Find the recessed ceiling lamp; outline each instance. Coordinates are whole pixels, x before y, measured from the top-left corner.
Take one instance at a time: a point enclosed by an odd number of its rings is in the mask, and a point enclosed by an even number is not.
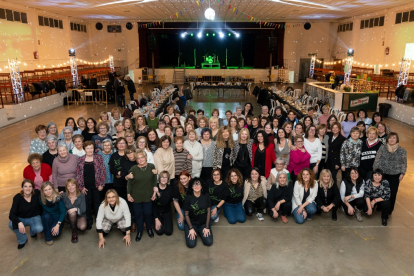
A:
[[[210,20],[214,20],[215,16],[215,12],[210,6],[210,0],[209,3],[209,8],[206,9],[204,14],[206,19]]]

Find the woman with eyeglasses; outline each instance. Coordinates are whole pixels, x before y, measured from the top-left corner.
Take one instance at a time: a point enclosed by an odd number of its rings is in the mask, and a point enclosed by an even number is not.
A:
[[[290,176],[292,180],[292,182],[296,183],[297,175],[305,168],[309,168],[311,155],[306,151],[306,148],[304,148],[304,139],[306,139],[299,135],[294,137],[295,143],[295,147],[291,149],[289,162],[287,170],[290,172]]]
[[[275,178],[276,179],[275,183],[271,187],[268,193],[268,208],[270,217],[276,219],[280,217],[283,223],[288,223],[287,216],[291,213],[292,209],[292,205],[293,187],[292,183],[288,180],[288,173],[283,170],[278,173]]]
[[[187,247],[192,248],[196,247],[197,241],[197,236],[199,236],[205,246],[211,246],[213,243],[213,234],[210,227],[211,205],[210,197],[207,191],[206,187],[203,183],[201,179],[195,178],[190,182],[189,187],[190,192],[187,196],[185,200],[183,208],[185,213],[185,223],[184,228],[186,243]]]
[[[135,132],[132,130],[126,130],[125,133],[125,138],[127,142],[127,146],[137,147],[136,146],[136,144],[134,139],[135,135]]]
[[[270,174],[267,180],[269,185],[272,185],[276,183],[277,179],[277,175],[281,172],[287,173],[286,174],[289,182],[290,180],[291,182],[290,174],[286,168],[285,170],[285,162],[283,159],[279,158],[277,158],[274,164],[275,164],[275,168],[272,168],[270,172]]]
[[[118,139],[121,138],[125,138],[125,131],[124,126],[122,121],[116,121],[114,125],[114,129],[116,130],[116,133],[113,135],[112,136],[113,143],[115,144]]]
[[[316,132],[316,127],[312,125],[313,126],[310,126],[306,132],[304,142],[304,146],[307,152],[311,155],[310,162],[310,169],[312,169],[315,174],[315,177],[318,178],[318,175],[320,163],[322,159],[322,144],[320,140],[318,138]]]
[[[327,122],[327,132],[331,132],[331,129],[332,125],[336,122],[338,122],[338,120],[336,116],[337,115],[330,115]],[[341,131],[342,129],[342,124],[341,126]]]
[[[113,186],[119,196],[126,199],[126,188],[127,182],[125,179],[126,174],[123,171],[123,166],[126,161],[125,153],[127,145],[126,139],[122,137],[117,139],[114,146],[117,150],[111,155],[109,163],[110,171],[114,175],[113,180],[114,184]]]
[[[113,153],[112,143],[112,139],[106,139],[102,141],[103,149],[96,153],[102,157],[105,168],[105,184],[104,188],[101,192],[101,198],[105,198],[104,197],[106,193],[109,189],[113,189],[113,175],[110,170],[110,164],[109,166],[110,159]]]
[[[164,234],[168,236],[172,235],[173,231],[173,225],[171,203],[173,195],[173,188],[169,183],[169,174],[167,171],[163,171],[159,174],[157,187],[158,189],[151,199],[153,202],[153,212],[155,233],[158,235],[162,235]]]
[[[243,177],[238,169],[233,168],[230,169],[226,178],[224,182],[228,183],[229,192],[224,204],[223,205],[224,216],[225,216],[230,224],[234,224],[238,222],[243,223],[246,221],[246,214],[243,208],[243,203],[242,205],[244,189],[243,184]]]
[[[35,129],[35,130],[38,135],[38,137],[31,141],[30,146],[29,154],[36,153],[42,154],[48,150],[45,139],[47,135],[47,130],[46,126],[42,125],[38,125]]]
[[[97,124],[97,129],[98,133],[96,135],[92,136],[92,141],[94,142],[95,146],[95,151],[98,152],[103,150],[103,141],[108,139],[112,139],[112,137],[108,134],[110,131],[109,125],[105,122],[101,122]]]
[[[64,127],[64,129],[62,131],[64,138],[58,140],[58,146],[61,145],[65,145],[68,150],[69,151],[73,149],[74,148],[74,144],[72,138],[74,134],[74,133],[71,127]]]
[[[217,169],[213,169],[211,179],[207,180],[207,188],[208,186],[211,202],[211,220],[215,222],[219,222],[219,214],[224,204],[226,199],[229,194],[229,188],[227,184],[222,179],[222,175],[220,169],[216,168]]]
[[[149,147],[147,138],[143,136],[139,136],[136,141],[135,148],[138,150],[143,150],[146,152],[147,156],[147,163],[155,164],[154,161],[154,156]]]

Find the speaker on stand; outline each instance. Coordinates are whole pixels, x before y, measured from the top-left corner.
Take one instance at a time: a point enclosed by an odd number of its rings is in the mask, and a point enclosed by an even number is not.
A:
[[[307,22],[304,24],[304,29],[307,30],[309,30],[311,27],[311,23]]]
[[[126,25],[126,29],[128,30],[132,30],[133,28],[133,24],[131,22],[127,22]]]
[[[97,30],[102,30],[103,28],[103,24],[99,22],[97,22],[95,26]]]

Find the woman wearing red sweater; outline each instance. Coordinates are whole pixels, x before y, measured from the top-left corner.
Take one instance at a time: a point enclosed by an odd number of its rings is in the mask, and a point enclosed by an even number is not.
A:
[[[276,159],[276,155],[274,149],[274,144],[269,143],[268,136],[264,130],[258,131],[254,142],[252,146],[252,167],[256,167],[259,168],[260,174],[262,176],[269,177],[272,166]]]
[[[52,171],[51,167],[47,164],[46,163],[42,163],[42,157],[43,156],[38,153],[33,153],[29,155],[28,160],[29,165],[24,169],[23,174],[23,178],[26,179],[30,179],[34,184],[34,189],[40,190],[41,185],[45,181],[51,181]]]
[[[290,156],[288,168],[287,168],[290,174],[293,183],[295,183],[297,176],[302,169],[311,167],[310,166],[310,160],[311,156],[306,150],[304,147],[304,138],[300,135],[298,135],[294,137],[295,147],[292,147],[292,148],[290,152]]]

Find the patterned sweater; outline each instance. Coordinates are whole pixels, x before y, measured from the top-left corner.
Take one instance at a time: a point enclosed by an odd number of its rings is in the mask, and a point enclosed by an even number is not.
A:
[[[96,188],[100,187],[105,185],[106,175],[106,171],[102,156],[94,153],[93,157],[93,161],[95,176],[95,184]],[[79,158],[77,163],[76,170],[76,179],[78,182],[79,188],[81,191],[85,188],[84,185],[84,171],[85,161],[86,155],[80,158]]]
[[[48,150],[48,148],[45,140],[43,140],[43,141],[38,138],[37,138],[33,140],[32,140],[30,144],[30,149],[29,154],[36,153],[42,154]]]
[[[188,159],[188,155],[191,154],[185,149],[184,148],[181,152],[177,152],[176,148],[173,152],[175,163],[175,175],[179,175],[183,170],[187,170],[191,175],[192,173],[192,160]]]
[[[367,180],[365,184],[364,191],[364,199],[368,198],[371,200],[378,198],[382,198],[384,201],[389,200],[390,196],[390,186],[388,181],[386,180],[382,180],[380,185],[377,187],[374,186],[371,180]]]
[[[397,175],[401,175],[399,174],[405,175],[407,168],[407,154],[406,150],[400,147],[393,153],[389,153],[386,143],[379,148],[377,155],[374,162],[373,169],[382,169],[384,174]]]
[[[343,166],[346,168],[355,167],[359,167],[360,161],[361,151],[363,142],[359,138],[356,143],[350,138],[349,137],[342,145],[342,147],[340,153],[340,160],[341,166]]]

